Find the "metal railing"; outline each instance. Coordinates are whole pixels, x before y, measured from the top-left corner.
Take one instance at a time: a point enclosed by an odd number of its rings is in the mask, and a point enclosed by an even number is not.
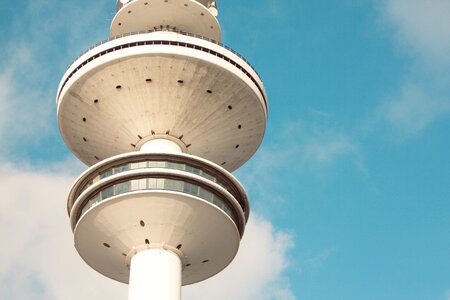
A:
[[[200,3],[204,6],[208,8],[213,7],[215,7],[217,10],[217,1],[215,0],[194,0]],[[116,5],[116,11],[118,11],[125,5],[134,0],[131,0],[126,1],[123,4],[121,0],[117,0]]]
[[[254,68],[249,61],[248,61],[240,54],[231,48],[225,45],[220,42],[214,40],[203,36],[182,31],[174,29],[169,27],[165,27],[161,26],[161,27],[148,30],[126,33],[112,37],[106,40],[101,41],[90,47],[75,58],[70,65],[71,65],[82,56],[91,50],[99,46],[114,40],[130,36],[158,32],[172,32],[187,36],[196,38],[204,40],[213,43],[226,49],[236,55],[252,68],[255,73],[259,76],[258,72]]]
[[[258,77],[259,83],[247,70],[238,63],[227,56],[216,51],[208,47],[204,47],[197,44],[170,40],[158,40],[136,41],[118,45],[108,49],[106,49],[87,59],[73,69],[71,73],[65,77],[65,80],[60,87],[57,96],[57,105],[58,105],[60,93],[64,88],[69,79],[80,69],[91,61],[108,53],[122,49],[144,45],[171,45],[182,46],[206,52],[221,58],[232,64],[239,69],[255,84],[264,100],[264,105],[267,112],[268,106],[266,97],[262,83],[260,80],[259,75],[247,60],[230,48],[214,40],[196,35],[177,31],[174,32],[193,37],[202,39],[216,44],[230,51],[243,60],[253,71]],[[75,61],[94,48],[107,43],[113,40],[128,36],[161,31],[173,31],[171,30],[151,30],[140,32],[129,33],[113,37],[107,40],[98,43],[87,50],[78,57]]]

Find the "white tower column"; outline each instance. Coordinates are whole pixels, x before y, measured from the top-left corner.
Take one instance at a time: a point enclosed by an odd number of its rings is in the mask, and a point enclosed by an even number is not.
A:
[[[181,281],[182,265],[179,256],[172,252],[164,249],[150,249],[139,252],[131,258],[130,270],[129,291],[129,295],[128,300],[181,300]]]
[[[154,139],[146,142],[141,146],[140,150],[141,152],[152,153],[181,153],[183,152],[179,145],[176,143],[170,140],[162,138],[158,138],[160,139]]]

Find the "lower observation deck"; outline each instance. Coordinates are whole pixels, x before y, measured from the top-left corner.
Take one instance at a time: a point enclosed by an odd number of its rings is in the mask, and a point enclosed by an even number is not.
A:
[[[163,248],[178,254],[183,265],[182,280],[184,285],[194,283],[208,278],[219,272],[229,264],[236,254],[248,217],[249,208],[246,194],[239,182],[226,170],[203,159],[185,154],[129,153],[110,158],[95,165],[82,174],[72,188],[68,200],[68,207],[75,238],[75,246],[81,257],[94,269],[108,277],[123,282],[128,282],[130,260],[137,252],[152,248]]]
[[[64,76],[59,87],[57,101],[59,126],[64,140],[73,153],[83,162],[90,165],[109,157],[139,149],[140,142],[155,135],[166,135],[181,140],[187,153],[206,158],[232,172],[250,158],[260,145],[265,131],[267,116],[267,102],[263,85],[258,75],[243,58],[219,44],[199,38],[173,32],[158,31],[149,33],[131,35],[111,40],[90,50],[77,59]]]

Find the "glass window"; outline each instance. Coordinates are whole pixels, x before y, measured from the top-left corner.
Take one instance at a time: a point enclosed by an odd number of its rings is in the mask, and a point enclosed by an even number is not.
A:
[[[102,179],[108,177],[112,175],[112,169],[109,169],[99,174],[101,180]]]
[[[114,194],[112,185],[111,187],[109,187],[101,191],[101,198],[102,200],[112,197]]]
[[[82,214],[83,214],[90,208],[95,205],[99,202],[100,202],[100,193],[97,193],[93,198],[86,203],[82,210]]]
[[[216,178],[204,172],[202,172],[202,177],[203,177],[210,180],[214,182],[216,181]]]
[[[199,175],[201,174],[201,170],[188,165],[186,165],[186,170],[187,172]]]
[[[148,181],[148,188],[151,189],[156,189],[157,187],[157,182],[156,178],[149,178]]]
[[[209,191],[205,189],[201,188],[199,190],[199,196],[203,199],[207,200],[207,201],[211,202],[211,201],[213,194]]]
[[[156,181],[157,185],[156,186],[157,189],[164,189],[164,183],[165,179],[161,178],[157,178]]]
[[[192,195],[198,196],[198,189],[199,187],[195,185],[185,182],[184,185],[183,191]]]
[[[183,191],[184,192],[189,193],[191,185],[190,183],[184,182]]]
[[[127,182],[120,183],[115,185],[115,195],[117,195],[125,193],[131,190],[130,189],[131,184],[128,180]]]
[[[130,190],[134,191],[139,190],[146,189],[147,187],[147,181],[144,177],[144,179],[140,179],[132,180],[131,182],[131,186]]]
[[[116,174],[126,171],[130,169],[130,165],[128,164],[123,164],[125,165],[118,166],[113,169],[114,173],[115,174]]]
[[[169,190],[178,191],[183,191],[183,182],[181,181],[169,179],[165,179],[164,188]]]
[[[152,168],[165,168],[166,166],[166,162],[162,161],[149,161],[148,164],[149,167]]]
[[[212,202],[212,203],[220,207],[220,205],[222,201],[214,194],[213,193]]]
[[[184,164],[178,163],[168,162],[167,167],[171,169],[182,170],[184,170],[186,166]]]
[[[141,179],[136,179],[125,182],[119,183],[105,189],[98,193],[83,206],[81,213],[84,214],[89,208],[106,199],[131,191],[155,189],[162,189],[182,192],[199,197],[215,205],[220,208],[234,220],[236,221],[236,217],[233,213],[233,211],[227,203],[211,191],[191,183],[167,178],[143,178]],[[204,173],[201,170],[187,166],[182,164],[168,163],[171,168],[178,168],[182,167],[193,172],[191,173],[198,172],[203,173],[202,176],[206,177],[215,178]],[[115,172],[125,171],[131,165],[124,165],[113,168]],[[112,173],[110,168],[110,170],[104,172],[97,177],[106,176]],[[160,166],[166,162],[149,162],[154,164]],[[226,185],[220,182],[216,182],[225,188],[226,188]]]
[[[148,164],[144,161],[145,162],[135,162],[130,164],[130,169],[139,169],[146,168]]]

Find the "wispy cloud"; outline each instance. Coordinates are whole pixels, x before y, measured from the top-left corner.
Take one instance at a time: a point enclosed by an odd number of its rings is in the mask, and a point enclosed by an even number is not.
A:
[[[388,135],[393,135],[396,141],[403,141],[409,138],[417,137],[438,120],[450,116],[450,91],[449,87],[450,79],[450,21],[447,14],[450,9],[450,2],[446,0],[386,0],[378,2],[381,19],[394,32],[392,36],[394,45],[398,46],[402,54],[408,56],[410,62],[402,82],[397,91],[390,92],[374,109],[373,118],[369,121],[370,127],[385,130]]]
[[[324,165],[330,164],[340,157],[358,155],[358,151],[356,146],[347,135],[330,131],[324,131],[318,130],[312,138],[304,144],[304,161],[317,164]]]
[[[0,69],[0,87],[2,92],[0,96],[0,138],[7,143],[16,147],[2,147],[0,155],[5,156],[14,152],[14,148],[19,149],[38,147],[43,147],[44,143],[59,138],[56,121],[55,97],[59,79],[63,73],[68,62],[90,44],[100,39],[100,32],[105,35],[101,39],[107,38],[108,21],[103,22],[105,26],[100,30],[98,16],[109,1],[105,0],[96,2],[96,5],[87,10],[84,6],[77,6],[73,2],[67,1],[47,0],[43,1],[27,1],[23,9],[11,12],[19,14],[8,19],[12,23],[8,24],[9,35],[2,37]],[[64,21],[61,20],[60,12],[64,12]],[[89,38],[84,32],[90,31]],[[84,22],[76,22],[82,17]],[[111,5],[111,12],[115,7]],[[49,145],[54,146],[56,142]]]
[[[308,171],[314,170],[318,170],[322,171],[326,168],[330,167],[338,161],[342,159],[348,159],[361,171],[365,171],[363,160],[363,156],[359,148],[357,140],[344,129],[339,129],[339,126],[330,122],[313,121],[291,121],[281,125],[277,132],[281,133],[272,141],[269,146],[262,147],[251,161],[249,165],[251,170],[245,174],[248,179],[258,181],[261,179],[261,174],[273,174],[273,171],[289,167],[293,171],[308,168]],[[332,116],[324,112],[320,112],[320,119],[325,115],[327,118]],[[318,114],[314,111],[314,115]]]
[[[7,141],[11,144],[24,145],[26,140],[28,145],[37,142],[39,138],[38,132],[50,132],[52,123],[50,120],[55,118],[51,107],[43,107],[43,103],[48,103],[44,98],[52,99],[51,95],[46,91],[33,89],[22,86],[19,76],[15,76],[15,67],[7,66],[5,71],[0,73],[0,87],[3,91],[0,97],[0,112],[2,116],[0,123],[0,137],[3,141]],[[12,149],[6,148],[1,151],[8,151]]]
[[[313,118],[308,121],[295,121],[288,123],[280,130],[282,139],[278,145],[282,147],[285,146],[293,151],[295,155],[295,162],[309,168],[316,169],[321,169],[332,166],[336,162],[341,159],[347,159],[354,162],[355,166],[362,167],[362,155],[359,149],[357,140],[351,135],[350,130],[344,129],[335,122],[332,115],[326,112],[312,110]]]
[[[402,88],[398,95],[394,96],[387,100],[381,102],[374,115],[374,122],[385,124],[390,134],[396,141],[401,142],[408,138],[415,136],[419,134],[440,118],[445,117],[450,113],[450,98],[443,98],[439,95],[432,96],[425,90],[414,84],[407,83]]]
[[[315,256],[312,257],[307,259],[303,262],[303,266],[305,269],[312,268],[319,268],[323,267],[327,260],[337,251],[335,247],[328,247],[330,248],[325,249],[320,253]]]
[[[384,0],[383,11],[384,18],[394,27],[397,42],[408,52],[412,52],[411,54],[419,55],[421,59],[427,63],[431,63],[440,65],[450,63],[450,20],[447,15],[450,10],[450,2],[446,0]]]
[[[445,292],[443,299],[446,300],[450,300],[450,290],[449,290]]]

